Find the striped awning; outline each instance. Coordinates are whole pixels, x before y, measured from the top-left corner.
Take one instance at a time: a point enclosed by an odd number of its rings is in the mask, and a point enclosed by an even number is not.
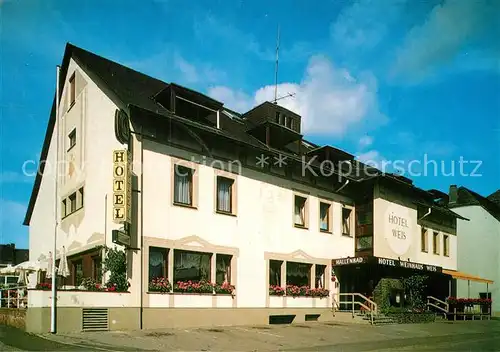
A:
[[[476,276],[464,273],[459,271],[449,270],[444,269],[443,268],[442,273],[447,274],[451,276],[456,279],[479,282],[491,284],[495,283],[494,282],[494,281]]]

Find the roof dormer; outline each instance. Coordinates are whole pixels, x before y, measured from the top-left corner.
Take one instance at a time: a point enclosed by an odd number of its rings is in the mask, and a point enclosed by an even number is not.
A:
[[[303,139],[300,133],[301,127],[301,116],[279,105],[268,102],[264,102],[241,116],[250,124],[247,132],[270,147],[281,148],[291,143]]]

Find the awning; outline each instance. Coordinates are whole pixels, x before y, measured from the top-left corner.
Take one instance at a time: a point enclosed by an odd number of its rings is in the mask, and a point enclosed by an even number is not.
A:
[[[456,279],[460,279],[463,280],[480,282],[485,283],[492,284],[495,282],[494,281],[476,276],[457,271],[444,269],[443,268],[442,273],[447,274],[451,276]]]

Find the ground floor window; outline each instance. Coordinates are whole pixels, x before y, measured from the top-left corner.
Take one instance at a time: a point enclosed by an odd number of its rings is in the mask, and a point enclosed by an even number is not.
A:
[[[96,256],[92,257],[92,276],[93,280],[97,283],[101,283],[102,281],[102,258],[101,254]]]
[[[231,263],[232,257],[231,255],[217,254],[216,257],[216,283],[219,284],[227,283],[231,284]]]
[[[210,281],[211,271],[211,261],[212,253],[207,253],[178,250],[174,250],[174,282],[181,281],[190,281],[194,282],[205,281]]]
[[[269,275],[269,285],[272,286],[281,286],[281,269],[283,262],[283,261],[274,260],[270,260]]]
[[[72,269],[73,285],[76,286],[80,286],[84,277],[83,266],[83,261],[84,260],[80,259],[72,262]]]
[[[300,263],[294,262],[287,262],[286,269],[286,275],[287,285],[304,286],[309,286],[311,282],[310,278],[311,272],[311,264]]]
[[[159,247],[149,247],[149,283],[155,278],[166,278],[168,271],[168,249]]]
[[[321,265],[317,264],[315,267],[315,288],[325,288],[325,279],[326,265]]]

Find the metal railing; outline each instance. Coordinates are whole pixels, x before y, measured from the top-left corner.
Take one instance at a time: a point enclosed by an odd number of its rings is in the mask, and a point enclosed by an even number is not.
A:
[[[449,305],[448,303],[437,298],[432,296],[427,296],[427,309],[428,311],[432,308],[436,309],[442,313],[443,312],[445,319],[449,311]]]
[[[340,300],[338,302],[333,296],[332,304],[332,308],[333,312],[338,311],[348,311],[352,312],[352,317],[354,318],[356,312],[360,311],[364,311],[370,313],[370,321],[372,325],[374,322],[374,314],[377,314],[378,310],[378,305],[372,300],[365,296],[360,293],[339,293],[335,295],[340,297]],[[352,299],[346,301],[342,300],[342,297],[349,297]],[[341,305],[344,305],[351,308],[348,309],[341,309]],[[355,299],[360,298],[363,302]]]
[[[6,287],[0,288],[0,307],[5,308],[27,308],[28,302],[28,293],[27,286],[17,286],[15,287]]]

